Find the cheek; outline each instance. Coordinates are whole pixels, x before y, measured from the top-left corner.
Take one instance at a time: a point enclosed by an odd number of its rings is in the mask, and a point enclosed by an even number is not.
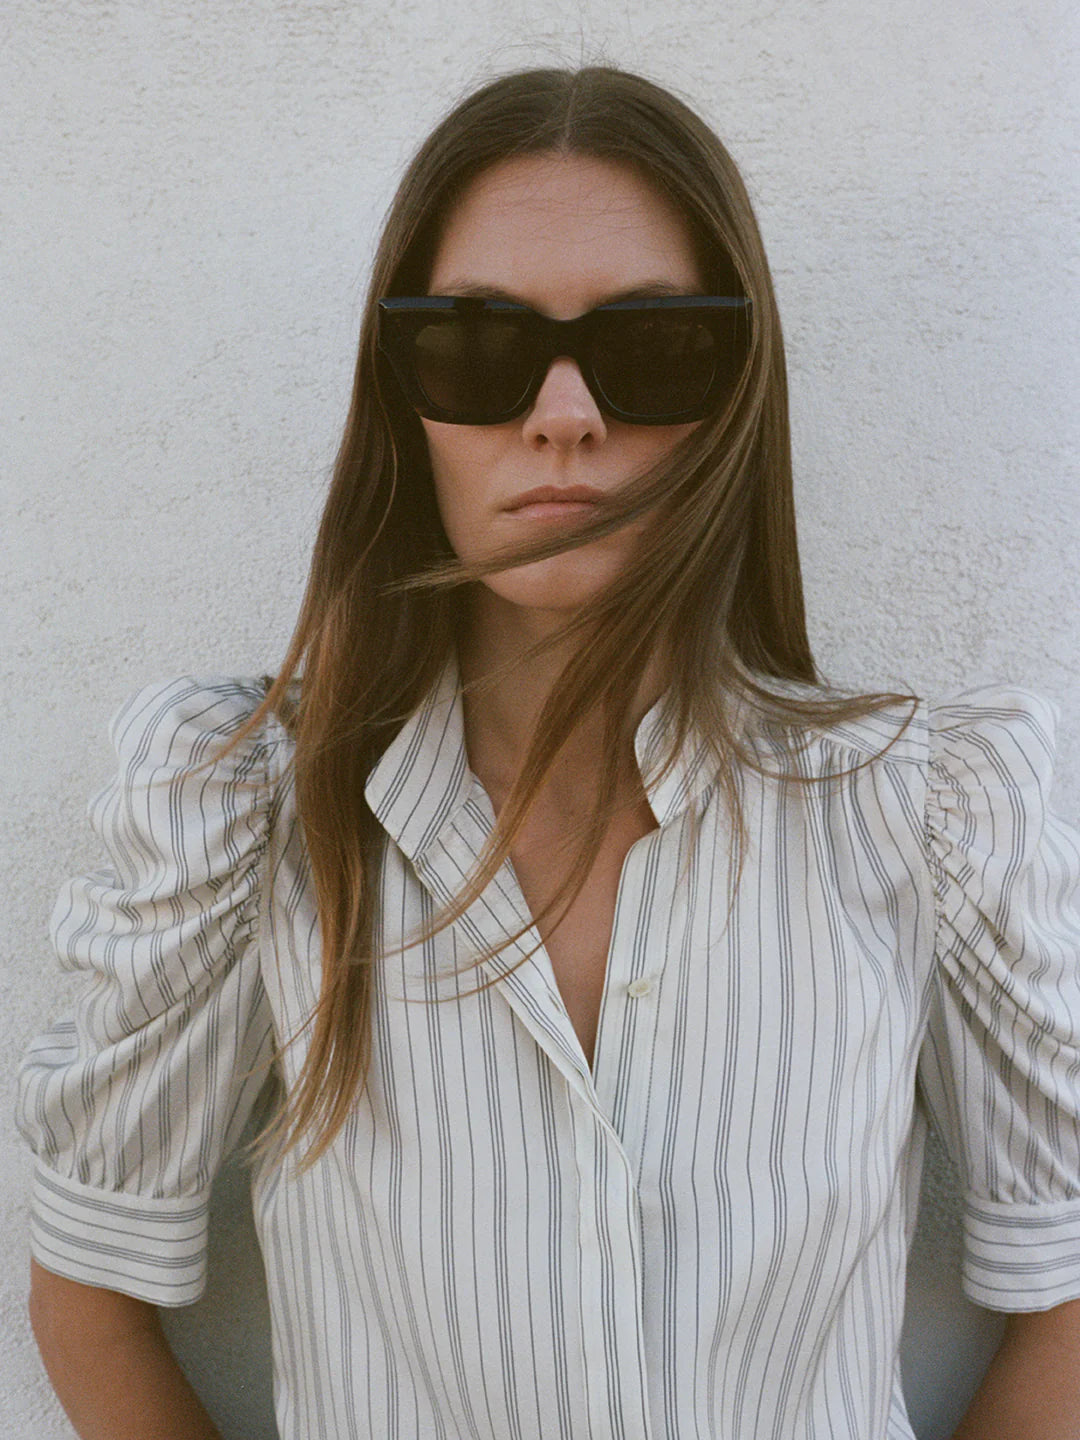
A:
[[[437,501],[441,514],[452,500],[456,487],[456,478],[460,469],[460,460],[456,453],[453,435],[445,433],[455,428],[422,420],[427,446],[429,462]]]
[[[437,506],[448,538],[457,551],[462,543],[467,543],[481,516],[485,479],[490,463],[484,453],[484,444],[469,427],[445,425],[425,420],[424,425]]]
[[[609,420],[609,446],[613,457],[617,452],[618,460],[614,467],[628,480],[641,475],[654,466],[661,465],[675,453],[704,422],[696,421],[688,424],[657,426],[635,425]]]
[[[649,457],[654,463],[671,454],[692,434],[701,427],[704,421],[696,421],[688,424],[652,427],[636,427],[642,446],[649,450]]]

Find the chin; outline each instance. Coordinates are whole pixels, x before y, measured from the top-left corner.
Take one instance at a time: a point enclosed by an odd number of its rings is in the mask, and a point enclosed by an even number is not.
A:
[[[499,600],[520,609],[564,614],[567,618],[596,599],[622,572],[623,564],[613,563],[614,557],[606,556],[600,560],[577,551],[486,577],[484,585]]]

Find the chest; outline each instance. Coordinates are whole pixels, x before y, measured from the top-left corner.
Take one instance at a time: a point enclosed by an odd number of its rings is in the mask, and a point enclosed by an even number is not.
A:
[[[617,815],[580,889],[570,902],[555,900],[573,858],[560,817],[551,809],[545,809],[524,829],[511,853],[511,860],[528,908],[536,921],[566,1009],[588,1063],[592,1063],[619,889],[626,858],[633,845],[656,829],[656,822],[647,802],[642,800],[638,806]]]
[[[718,805],[656,831],[652,811],[625,809],[560,924],[549,907],[566,867],[566,826],[533,824],[516,839],[511,858],[514,874],[498,878],[458,921],[421,944],[411,940],[456,893],[490,837],[491,810],[478,793],[415,858],[389,844],[382,881],[377,1058],[409,1093],[438,1089],[437,1076],[420,1074],[449,1047],[477,1084],[492,1075],[515,1077],[542,1057],[573,1081],[587,1067],[611,1111],[631,1115],[629,1091],[649,1080],[659,1098],[679,1076],[694,1075],[693,1090],[713,1112],[740,1096],[737,1113],[816,1092],[818,1078],[844,1092],[882,1095],[908,1063],[932,965],[934,906],[916,837],[853,824],[847,808],[816,788],[775,795],[762,784],[746,805],[748,843],[740,866],[727,815]],[[270,958],[266,988],[282,1038],[302,1030],[318,998],[317,916],[299,828],[281,826],[274,834],[290,843],[269,856],[274,901],[262,910],[262,948]],[[546,953],[529,957],[529,935],[499,951],[502,936],[518,935],[531,915]],[[287,1049],[288,1074],[304,1061],[302,1044]],[[768,1137],[772,1122],[755,1113],[753,1134]],[[473,969],[479,952],[500,953]]]

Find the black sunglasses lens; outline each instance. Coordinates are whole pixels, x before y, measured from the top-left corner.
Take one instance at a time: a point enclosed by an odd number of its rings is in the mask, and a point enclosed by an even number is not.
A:
[[[472,317],[451,316],[432,320],[414,332],[411,354],[416,377],[421,389],[433,405],[450,413],[497,417],[514,409],[527,390],[533,368],[522,326],[517,317],[489,314]]]
[[[644,305],[640,307],[599,308],[567,331],[567,349],[578,358],[601,407],[630,422],[661,424],[702,417],[708,410],[723,407],[737,385],[748,354],[749,330],[744,305]],[[463,301],[450,308],[400,312],[393,360],[421,412],[458,424],[498,424],[521,413],[552,357],[560,353],[562,322],[546,322],[529,310],[485,309],[482,303]]]
[[[657,310],[643,314],[612,312],[604,316],[591,348],[591,361],[598,386],[614,409],[644,417],[677,414],[702,405],[714,381],[720,361],[718,341],[714,329],[699,316],[672,311]]]

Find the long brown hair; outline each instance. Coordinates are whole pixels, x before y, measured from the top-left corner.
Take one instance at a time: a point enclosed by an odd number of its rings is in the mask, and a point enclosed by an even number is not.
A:
[[[611,531],[636,516],[651,517],[640,560],[564,631],[579,641],[545,707],[482,862],[463,893],[436,921],[437,929],[464,911],[507,856],[523,820],[568,737],[590,716],[602,716],[605,754],[590,822],[580,830],[575,860],[547,911],[569,905],[587,875],[616,807],[632,732],[631,706],[642,673],[662,642],[670,764],[693,730],[707,739],[738,830],[737,769],[754,761],[733,718],[737,698],[795,737],[810,724],[865,713],[897,697],[837,697],[812,687],[818,677],[807,637],[793,507],[786,377],[781,329],[765,253],[745,186],[723,144],[681,100],[643,78],[605,66],[578,70],[536,69],[497,78],[460,103],[425,141],[402,180],[379,243],[361,334],[350,412],[317,539],[306,594],[289,652],[251,726],[274,710],[293,732],[296,797],[317,898],[322,950],[322,987],[300,1080],[280,1119],[287,1146],[304,1140],[308,1164],[331,1142],[364,1084],[370,1062],[376,896],[385,836],[363,798],[366,777],[404,720],[417,709],[453,655],[462,587],[508,562],[466,567],[455,561],[440,523],[422,427],[402,398],[377,346],[375,301],[382,295],[424,294],[445,219],[472,179],[501,161],[526,154],[580,154],[632,167],[660,190],[688,221],[711,293],[741,293],[751,299],[752,335],[745,373],[727,409],[703,423],[659,466],[628,483],[611,506],[569,539],[564,535],[515,550],[510,559],[537,559]]]

